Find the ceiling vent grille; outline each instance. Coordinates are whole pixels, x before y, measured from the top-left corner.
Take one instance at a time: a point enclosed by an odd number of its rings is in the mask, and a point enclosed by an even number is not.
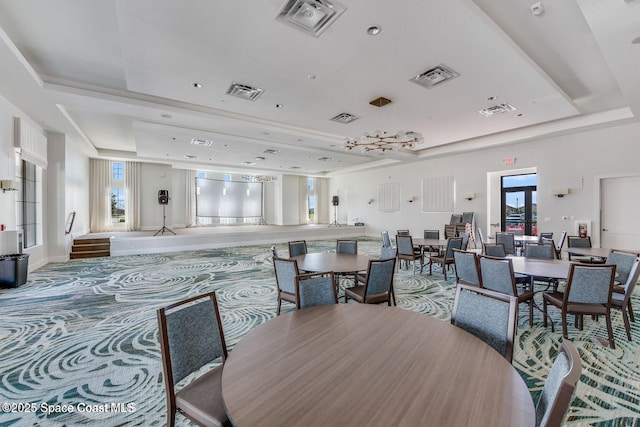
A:
[[[274,155],[279,153],[281,151],[274,149],[267,149],[263,152],[266,154],[269,154]]]
[[[486,117],[490,117],[495,115],[504,113],[516,110],[516,108],[511,105],[507,103],[504,103],[494,106],[478,111],[482,115]]]
[[[336,1],[320,0],[287,0],[275,18],[277,20],[300,30],[305,33],[317,38],[347,9]]]
[[[460,74],[448,67],[443,64],[439,64],[439,65],[420,74],[410,79],[413,82],[425,87],[429,89],[448,81],[453,79],[459,76]]]
[[[340,113],[334,117],[330,119],[330,120],[345,124],[351,123],[352,122],[358,119],[359,117],[349,113]]]
[[[232,82],[226,93],[226,94],[247,100],[254,101],[260,97],[264,90],[259,88],[236,82]]]
[[[211,140],[207,140],[195,138],[194,137],[191,141],[191,144],[195,145],[204,146],[211,146],[213,145],[213,141]]]

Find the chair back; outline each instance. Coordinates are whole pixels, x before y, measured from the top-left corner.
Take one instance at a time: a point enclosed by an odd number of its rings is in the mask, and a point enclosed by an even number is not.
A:
[[[315,273],[299,275],[295,277],[296,295],[296,305],[298,309],[302,309],[315,306],[323,305],[338,304],[335,277],[333,272],[326,272],[324,273]]]
[[[504,244],[500,243],[485,243],[483,246],[483,253],[486,255],[494,257],[506,257],[506,252],[504,246]]]
[[[227,356],[227,350],[221,323],[215,291],[206,294],[190,298],[157,310],[157,316],[159,325],[161,349],[167,392],[173,392],[174,385],[192,373],[197,371],[204,366],[220,358],[224,361]]]
[[[444,227],[444,238],[447,239],[455,237],[457,232],[455,224],[446,224]]]
[[[638,281],[640,277],[640,257],[636,257],[628,277],[624,285],[625,295],[625,299],[629,299],[633,293],[635,286]]]
[[[481,287],[481,276],[479,262],[477,256],[474,252],[468,252],[455,249],[453,251],[454,262],[456,277],[456,282]]]
[[[638,254],[633,253],[614,250],[612,249],[609,253],[607,260],[607,264],[612,264],[616,265],[616,281],[622,284],[626,284]]]
[[[526,243],[524,256],[527,258],[540,259],[555,259],[555,250],[554,246],[549,244],[533,243]]]
[[[568,236],[567,239],[567,246],[571,248],[571,247],[576,248],[591,248],[592,246],[590,236],[585,237],[575,236]]]
[[[513,354],[513,344],[515,331],[517,300],[515,296],[506,295],[486,289],[458,283],[451,318],[452,324],[470,333],[483,341],[500,353],[511,363]]]
[[[564,231],[561,234],[561,236],[558,242],[557,241],[556,251],[559,252],[561,251],[566,239],[567,233],[568,232]]]
[[[400,236],[410,236],[410,231],[407,229],[399,229],[401,230],[397,230],[397,235]]]
[[[299,241],[292,241],[288,242],[289,252],[289,256],[292,257],[300,255],[303,255],[307,253],[307,245],[305,240],[301,240]]]
[[[610,306],[616,267],[615,265],[607,264],[574,264],[570,265],[569,275],[564,296],[563,304],[575,303],[586,304],[601,304]]]
[[[353,254],[357,254],[357,240],[350,240],[338,239],[336,245],[336,253]]]
[[[500,232],[496,232],[496,243],[503,243],[506,254],[511,254],[511,255],[515,254],[515,235],[512,233]]]
[[[423,237],[426,239],[440,239],[440,231],[438,230],[426,230],[425,228]]]
[[[448,239],[445,253],[445,260],[453,262],[453,250],[456,249],[461,250],[462,246],[462,238],[457,237],[455,238],[450,238]]]
[[[367,279],[365,285],[365,303],[368,296],[378,295],[390,292],[393,282],[396,258],[389,258],[391,259],[371,260],[369,261],[367,273]]]
[[[460,232],[458,235],[458,237],[462,239],[461,246],[461,250],[466,251],[468,246],[469,239],[469,235],[465,232]]]
[[[387,231],[383,231],[381,232],[382,238],[382,246],[385,247],[391,247],[392,245],[390,238],[389,232]]]
[[[516,283],[511,259],[507,258],[502,258],[492,257],[485,255],[480,255],[480,269],[481,273],[482,287],[498,292],[509,295],[517,295]]]
[[[538,243],[545,243],[545,239],[548,240],[554,239],[553,238],[553,232],[541,232],[539,235]]]
[[[397,251],[398,255],[406,255],[413,256],[414,252],[413,253],[413,248],[412,237],[409,235],[396,235],[396,241]]]
[[[571,403],[577,383],[580,378],[582,369],[580,356],[571,341],[567,340],[563,340],[558,355],[549,372],[545,384],[536,404],[536,427],[547,426],[560,426]]]
[[[477,233],[479,238],[479,240],[482,246],[484,246],[485,242],[485,241],[481,228],[478,227],[477,229]]]
[[[395,259],[397,255],[397,249],[391,246],[387,247],[382,247],[380,253],[380,259],[388,259],[393,258]]]
[[[295,294],[295,278],[299,273],[297,262],[296,260],[280,258],[274,258],[273,262],[278,290],[291,294]]]

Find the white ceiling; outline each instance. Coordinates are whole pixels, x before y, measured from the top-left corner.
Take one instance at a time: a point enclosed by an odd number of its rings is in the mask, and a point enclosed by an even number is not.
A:
[[[542,0],[544,13],[536,17],[531,10],[534,0],[405,0],[398,2],[378,0],[340,0],[347,10],[317,39],[274,19],[285,0],[216,1],[212,0],[0,0],[0,92],[47,130],[68,133],[86,140],[89,155],[169,163],[179,167],[230,172],[323,175],[516,142],[572,129],[635,120],[640,110],[640,44],[631,41],[640,35],[640,0]],[[375,130],[410,130],[422,133],[426,142],[411,150],[379,154],[343,151],[344,139]],[[442,62],[461,76],[430,90],[408,80]],[[265,92],[254,102],[225,95],[233,81],[262,88]],[[477,111],[507,102],[517,110],[487,118]],[[328,119],[346,112],[360,117],[350,124],[336,123]],[[379,95],[394,101],[382,109],[368,104]],[[190,144],[192,137],[215,141],[210,148]],[[376,36],[367,35],[366,28],[378,24],[383,30]],[[264,154],[267,149],[279,150],[278,154]]]

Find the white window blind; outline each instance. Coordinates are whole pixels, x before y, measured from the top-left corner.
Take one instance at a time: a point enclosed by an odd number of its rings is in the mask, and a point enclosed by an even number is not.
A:
[[[47,140],[46,136],[40,133],[32,126],[24,120],[18,117],[14,117],[14,145],[18,150],[21,159],[34,164],[46,170],[48,164],[47,157]]]
[[[386,183],[378,185],[378,212],[400,212],[400,183]]]
[[[454,210],[455,181],[453,176],[447,176],[443,177],[439,177],[427,178],[422,180],[422,198],[423,204],[422,208],[423,212],[453,212]]]

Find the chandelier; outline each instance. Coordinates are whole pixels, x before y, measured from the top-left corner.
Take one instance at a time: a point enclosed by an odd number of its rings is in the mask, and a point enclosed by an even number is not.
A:
[[[349,151],[355,148],[359,148],[362,152],[379,151],[382,155],[385,151],[396,150],[399,148],[412,148],[416,145],[421,144],[424,140],[421,134],[411,131],[399,131],[393,134],[381,131],[374,131],[376,132],[366,133],[360,137],[354,138],[348,138],[345,143],[345,149]]]

